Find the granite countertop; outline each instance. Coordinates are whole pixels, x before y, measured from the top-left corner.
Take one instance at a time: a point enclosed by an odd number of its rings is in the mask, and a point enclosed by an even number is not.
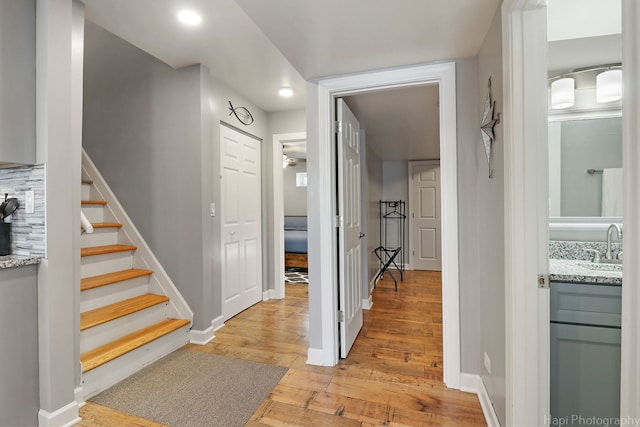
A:
[[[7,255],[3,256],[0,256],[0,269],[10,268],[36,264],[40,264],[40,258],[36,257],[25,256],[13,255]]]
[[[598,284],[622,286],[622,271],[614,271],[606,270],[607,265],[598,264],[594,264],[588,261],[582,260],[556,259],[550,259],[550,281],[579,283]],[[592,264],[592,268],[588,267]]]

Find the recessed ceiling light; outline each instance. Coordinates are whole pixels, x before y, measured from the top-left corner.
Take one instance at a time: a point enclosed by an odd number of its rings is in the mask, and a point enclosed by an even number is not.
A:
[[[292,89],[289,87],[283,87],[279,89],[279,95],[283,97],[290,97],[294,94],[293,89]]]
[[[191,10],[181,10],[177,15],[178,20],[183,23],[190,26],[195,26],[199,25],[202,21],[202,17],[197,13]]]

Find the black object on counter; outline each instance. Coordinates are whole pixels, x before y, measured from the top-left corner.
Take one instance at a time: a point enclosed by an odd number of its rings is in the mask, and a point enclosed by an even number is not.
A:
[[[11,223],[5,223],[0,221],[0,256],[5,255],[9,255],[11,251]]]

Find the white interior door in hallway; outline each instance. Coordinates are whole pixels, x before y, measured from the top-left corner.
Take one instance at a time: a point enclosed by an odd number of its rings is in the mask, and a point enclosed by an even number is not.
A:
[[[261,160],[260,141],[221,124],[220,128],[221,190],[222,299],[222,313],[225,321],[262,299],[261,210]]]
[[[363,324],[362,309],[362,258],[361,254],[362,234],[361,212],[360,127],[356,118],[342,99],[337,99],[337,106],[338,120],[340,124],[337,138],[338,150],[338,206],[340,222],[339,233],[339,274],[340,278],[339,297],[339,308],[341,312],[340,325],[340,356],[345,359]]]
[[[440,166],[439,161],[414,161],[409,163],[410,193],[410,246],[411,267],[418,270],[442,271],[441,240],[441,197]]]

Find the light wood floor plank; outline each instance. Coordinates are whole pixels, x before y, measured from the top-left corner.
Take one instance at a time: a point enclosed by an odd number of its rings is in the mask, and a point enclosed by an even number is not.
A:
[[[364,312],[364,325],[348,357],[334,367],[306,365],[308,342],[308,287],[304,285],[286,284],[286,299],[268,301],[258,304],[226,322],[224,327],[216,332],[216,338],[205,346],[187,345],[186,349],[288,367],[288,372],[252,416],[246,426],[378,426],[473,427],[486,425],[478,399],[475,395],[449,389],[442,382],[442,354],[441,275],[436,272],[409,272],[395,293],[393,283],[387,279],[380,281],[374,291],[372,309]],[[83,424],[83,427],[102,426],[107,424]]]

